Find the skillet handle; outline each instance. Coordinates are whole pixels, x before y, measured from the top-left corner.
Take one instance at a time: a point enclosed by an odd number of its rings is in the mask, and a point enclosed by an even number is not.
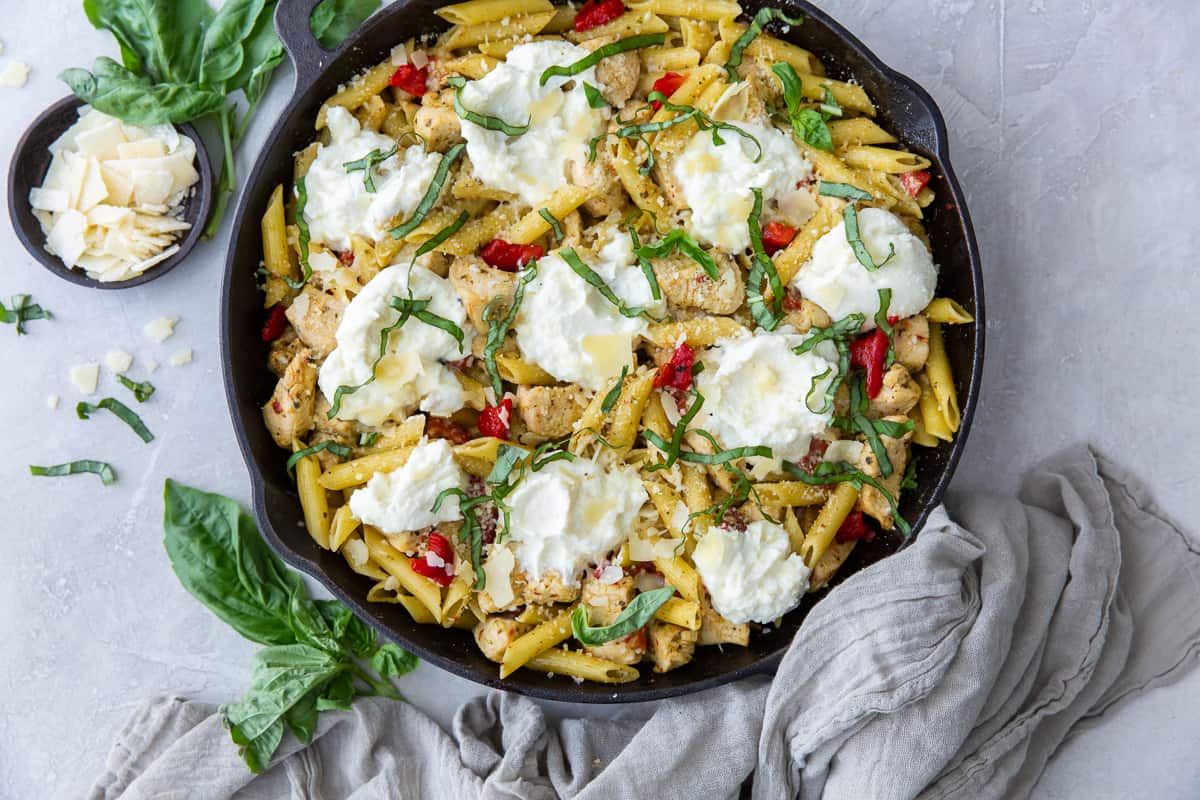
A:
[[[319,76],[331,54],[323,48],[311,32],[309,22],[312,12],[322,0],[279,0],[274,17],[275,29],[293,64],[296,76],[294,94],[309,86]]]

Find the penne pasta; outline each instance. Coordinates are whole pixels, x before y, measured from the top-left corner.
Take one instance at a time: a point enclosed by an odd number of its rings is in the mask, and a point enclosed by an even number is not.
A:
[[[554,11],[548,10],[543,12],[530,13],[478,24],[462,25],[457,24],[441,36],[438,46],[449,51],[465,49],[486,41],[507,39],[539,33],[555,16]]]
[[[931,321],[929,325],[929,354],[925,370],[936,401],[938,410],[951,433],[957,432],[960,422],[960,414],[957,395],[951,369],[945,349],[940,323]]]
[[[974,317],[955,301],[949,298],[939,297],[930,302],[923,312],[931,323],[950,324],[965,324],[974,323]]]
[[[683,558],[677,556],[673,558],[656,558],[653,563],[669,584],[674,587],[683,599],[698,602],[700,598],[700,578],[694,567]]]
[[[809,569],[814,569],[830,546],[842,524],[853,509],[858,497],[858,491],[851,483],[841,482],[835,489],[821,509],[812,527],[808,532],[801,547],[801,555]]]
[[[403,466],[412,450],[410,445],[376,453],[333,466],[319,475],[318,484],[325,489],[332,490],[346,489],[364,484],[376,473],[392,471]]]
[[[306,527],[310,535],[319,546],[325,549],[331,549],[329,532],[330,516],[327,495],[319,480],[321,475],[319,461],[315,455],[308,455],[301,459],[295,466],[296,481]]]
[[[701,619],[700,604],[695,601],[672,597],[657,610],[655,614],[656,619],[695,631],[700,629]]]
[[[568,185],[556,191],[545,199],[542,206],[531,211],[520,219],[505,235],[504,240],[517,244],[531,244],[551,231],[551,224],[540,214],[542,210],[548,211],[551,216],[560,221],[589,199],[591,192],[580,187]]]
[[[903,150],[898,150],[870,145],[859,145],[846,148],[840,154],[841,158],[850,166],[866,170],[894,174],[900,174],[928,168],[931,163],[928,159]]]
[[[438,8],[434,13],[453,25],[473,26],[517,16],[554,11],[554,5],[548,0],[471,0]]]
[[[747,329],[734,319],[727,317],[697,317],[690,319],[673,322],[652,324],[647,337],[658,347],[674,347],[681,339],[694,348],[711,347],[719,341],[747,333]]]
[[[571,636],[571,626],[570,617],[573,607],[539,625],[510,643],[504,653],[500,669],[500,677],[504,678],[525,665],[535,657],[563,642]]]
[[[835,149],[841,150],[851,146],[866,145],[893,144],[898,141],[896,137],[881,127],[871,119],[864,117],[855,117],[846,119],[830,120],[828,126]]]
[[[556,675],[561,675],[601,683],[627,683],[637,679],[640,675],[635,668],[582,653],[554,647],[539,654],[524,665],[528,668]]]
[[[330,527],[330,534],[329,549],[340,550],[345,543],[357,530],[361,523],[353,515],[348,504],[344,504],[335,511]]]
[[[435,623],[440,623],[442,619],[442,596],[440,587],[429,579],[416,573],[411,566],[410,559],[397,552],[383,537],[379,531],[371,526],[364,526],[364,540],[373,560],[424,606]]]

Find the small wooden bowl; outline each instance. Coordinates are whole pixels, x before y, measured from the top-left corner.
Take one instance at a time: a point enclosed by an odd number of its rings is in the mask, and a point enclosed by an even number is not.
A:
[[[124,281],[102,282],[89,277],[85,271],[68,268],[60,258],[45,249],[46,236],[29,203],[30,190],[41,185],[51,162],[50,145],[78,120],[78,108],[85,104],[75,96],[69,96],[55,103],[35,119],[23,134],[14,151],[8,177],[8,205],[13,228],[28,252],[50,271],[59,277],[76,284],[99,289],[120,289],[141,285],[164,275],[185,259],[200,238],[212,206],[213,194],[212,172],[203,141],[194,128],[186,124],[176,125],[178,130],[193,141],[196,147],[196,168],[200,177],[183,203],[184,219],[192,225],[185,237],[177,242],[179,249],[174,255],[137,276]]]

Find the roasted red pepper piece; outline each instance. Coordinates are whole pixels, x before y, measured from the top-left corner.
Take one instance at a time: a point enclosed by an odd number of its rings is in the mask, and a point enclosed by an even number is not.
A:
[[[902,173],[897,177],[903,187],[911,196],[915,198],[931,180],[931,173],[927,170],[912,171],[914,172]]]
[[[782,223],[773,221],[767,224],[762,231],[762,240],[764,248],[768,255],[772,255],[787,246],[794,238],[797,232],[795,228]]]
[[[875,531],[865,520],[862,511],[852,511],[846,518],[839,529],[835,537],[838,542],[846,542],[860,540],[872,541],[875,536]]]
[[[866,373],[866,386],[868,398],[874,399],[881,391],[886,364],[887,353],[890,345],[888,336],[879,328],[852,341],[850,349],[852,365],[864,369]]]
[[[622,0],[587,0],[579,10],[574,20],[574,31],[583,32],[608,23],[620,17],[626,10]]]
[[[449,419],[435,416],[427,416],[425,426],[425,432],[430,438],[439,439],[446,439],[455,444],[462,444],[470,440],[472,436],[465,428]]]
[[[454,579],[454,550],[449,541],[439,533],[431,532],[428,537],[425,556],[411,559],[411,565],[414,571],[421,575],[430,579],[442,586],[448,586]],[[431,564],[429,560],[430,556],[443,562],[441,566]]]
[[[355,254],[352,249],[338,253],[338,261],[345,266],[352,266],[355,260]]]
[[[669,362],[660,367],[653,384],[654,388],[673,388],[682,392],[690,388],[692,381],[692,372],[694,361],[694,351],[685,341],[676,348]]]
[[[544,248],[539,245],[523,245],[513,244],[500,239],[493,239],[483,246],[479,252],[480,257],[490,266],[509,272],[515,272],[531,261],[541,258],[544,254]]]
[[[388,81],[390,86],[399,88],[411,95],[418,97],[424,96],[427,91],[428,69],[415,67],[411,64],[404,64],[397,68]]]
[[[660,92],[663,96],[669,99],[674,92],[678,90],[686,78],[686,74],[681,74],[672,72],[668,72],[654,82],[652,86],[652,91]],[[662,101],[654,100],[651,104],[653,110],[657,111],[662,108]]]
[[[511,398],[505,398],[497,406],[488,406],[480,413],[477,425],[482,435],[506,440],[510,434],[513,403]]]
[[[277,339],[284,333],[287,324],[286,311],[285,307],[281,304],[275,304],[271,309],[261,331],[261,337],[264,342],[271,342]]]

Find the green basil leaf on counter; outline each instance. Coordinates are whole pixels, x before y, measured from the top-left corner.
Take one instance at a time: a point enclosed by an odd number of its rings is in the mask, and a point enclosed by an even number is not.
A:
[[[78,418],[84,420],[90,419],[90,414],[102,409],[109,411],[125,423],[146,443],[153,441],[154,436],[138,415],[122,403],[114,398],[108,397],[95,404],[80,401],[75,408]]]
[[[155,387],[147,381],[137,383],[123,374],[118,374],[117,377],[118,382],[133,393],[136,400],[140,403],[146,402],[155,392]]]
[[[84,473],[96,474],[107,487],[117,480],[116,470],[108,463],[96,460],[89,460],[85,459],[51,466],[37,466],[31,465],[29,468],[31,475],[43,477],[59,477]]]

